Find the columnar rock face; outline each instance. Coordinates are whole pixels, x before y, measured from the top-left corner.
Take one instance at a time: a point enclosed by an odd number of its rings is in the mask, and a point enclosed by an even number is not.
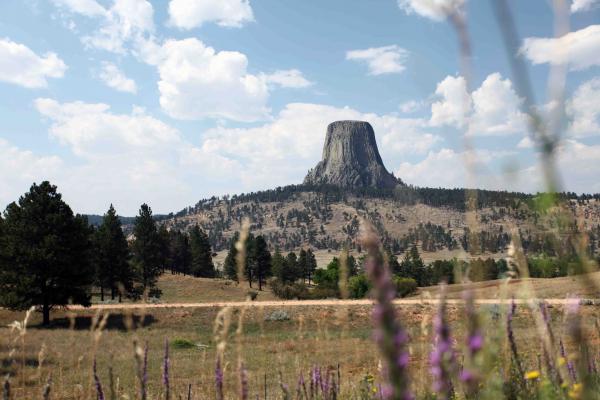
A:
[[[305,184],[331,184],[344,187],[363,187],[392,188],[401,183],[390,173],[386,169],[379,154],[372,126],[368,122],[360,121],[337,121],[328,125],[322,159],[314,169],[310,170],[304,181]]]

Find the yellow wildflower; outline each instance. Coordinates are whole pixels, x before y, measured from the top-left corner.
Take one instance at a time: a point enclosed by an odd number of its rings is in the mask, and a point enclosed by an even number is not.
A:
[[[541,374],[540,373],[539,371],[535,370],[531,371],[528,371],[525,375],[525,379],[530,380],[539,378]]]
[[[558,365],[561,366],[565,365],[566,363],[566,359],[563,357],[559,357],[557,361],[558,361]]]

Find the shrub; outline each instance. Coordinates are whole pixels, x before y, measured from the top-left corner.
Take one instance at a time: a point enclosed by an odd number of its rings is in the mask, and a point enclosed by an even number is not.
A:
[[[336,287],[336,289],[324,287],[317,286],[309,293],[309,297],[312,299],[318,299],[335,298],[339,298],[339,292]]]
[[[257,292],[253,290],[248,290],[246,294],[246,298],[248,298],[252,301],[256,300],[256,299],[258,296],[258,292]]]
[[[298,300],[306,299],[310,296],[306,285],[302,283],[285,283],[276,278],[272,278],[269,282],[271,289],[276,296],[282,299],[300,299]]]
[[[393,280],[396,287],[397,295],[399,297],[405,297],[417,291],[417,282],[413,278],[409,278],[394,276]]]
[[[170,344],[171,347],[175,349],[187,349],[196,347],[195,343],[187,339],[184,339],[178,338],[173,340]]]
[[[350,297],[353,298],[358,299],[366,297],[371,288],[371,285],[365,274],[355,276],[351,277],[348,282],[348,288]]]
[[[290,316],[289,315],[286,311],[280,310],[275,310],[270,314],[265,317],[265,321],[285,321],[290,320]]]

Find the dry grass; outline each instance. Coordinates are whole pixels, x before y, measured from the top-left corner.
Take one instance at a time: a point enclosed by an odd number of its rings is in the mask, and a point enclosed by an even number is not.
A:
[[[252,308],[245,311],[242,334],[237,341],[235,333],[240,310],[233,310],[232,325],[225,354],[226,398],[237,398],[237,362],[239,353],[248,368],[252,399],[258,394],[263,398],[265,375],[269,397],[280,397],[278,373],[283,372],[284,381],[294,388],[300,370],[306,374],[312,365],[341,366],[343,390],[351,392],[366,374],[377,376],[378,354],[371,340],[370,306],[344,307],[292,307],[284,309],[290,316],[290,321],[265,321],[265,315],[280,308]],[[119,392],[121,398],[136,398],[138,389],[134,374],[133,341],[149,344],[149,392],[152,398],[161,398],[161,369],[164,340],[184,339],[196,343],[198,347],[183,349],[171,348],[171,380],[174,392],[184,394],[191,383],[195,400],[214,397],[214,372],[215,346],[212,329],[218,309],[171,309],[153,309],[151,314],[119,313],[111,315],[99,340],[97,355],[100,380],[108,393],[108,367],[112,365]],[[54,398],[95,398],[91,372],[95,335],[89,330],[95,315],[90,310],[70,314],[60,311],[53,313],[52,329],[39,328],[40,316],[34,313],[27,332],[24,351],[18,345],[14,365],[20,372],[11,379],[15,398],[37,398],[48,374],[52,374]],[[432,306],[413,305],[400,308],[401,317],[411,336],[411,367],[415,386],[423,388],[429,384],[428,359],[432,341],[431,321],[436,308]],[[516,335],[524,357],[534,361],[540,349],[530,343],[536,343],[536,332],[531,326],[529,312],[521,306],[515,322]],[[9,341],[13,334],[5,326],[16,319],[22,319],[23,313],[1,310],[0,316],[0,363],[2,376],[10,370],[8,354],[12,346]],[[449,306],[449,316],[458,347],[462,345],[464,331],[461,306]],[[597,332],[592,329],[598,310],[591,306],[581,308],[591,342],[597,345]],[[554,306],[552,313],[556,331],[562,333],[562,308]],[[45,345],[47,349],[46,359],[40,368],[38,363],[40,349]],[[479,308],[486,318],[497,312],[487,305]],[[498,325],[488,323],[487,337],[498,333]],[[19,368],[23,356],[26,368]]]
[[[162,290],[161,300],[166,303],[179,302],[204,302],[221,301],[225,300],[230,301],[245,301],[249,290],[256,291],[258,294],[257,300],[272,300],[277,299],[267,287],[263,287],[263,291],[258,291],[258,284],[254,283],[251,289],[247,282],[237,283],[233,281],[224,279],[194,278],[196,277],[177,275],[173,275],[166,273],[160,277],[157,287]]]
[[[596,272],[582,275],[553,278],[536,278],[509,280],[506,285],[506,280],[496,280],[471,283],[467,286],[472,289],[476,298],[481,299],[498,299],[502,298],[502,291],[504,287],[507,291],[504,297],[524,298],[533,296],[538,298],[555,299],[565,299],[569,297],[588,298],[600,298],[600,293],[593,289],[600,287],[600,272]],[[447,297],[451,299],[460,299],[467,285],[457,284],[447,286]],[[428,287],[420,288],[417,296],[435,297],[439,295],[439,286]],[[524,292],[524,284],[532,285],[533,293],[528,293]],[[594,282],[594,286],[589,284]]]

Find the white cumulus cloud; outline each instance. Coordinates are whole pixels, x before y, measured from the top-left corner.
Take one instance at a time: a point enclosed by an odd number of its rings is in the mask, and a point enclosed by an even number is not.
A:
[[[400,73],[405,70],[405,62],[408,57],[408,51],[396,45],[395,45],[357,50],[351,50],[346,53],[346,59],[366,63],[369,71],[369,75],[378,75],[394,73]]]
[[[415,13],[421,16],[437,21],[441,21],[453,13],[460,13],[463,6],[466,0],[398,0],[398,7],[408,14],[412,14]]]
[[[525,133],[525,128],[526,116],[520,110],[522,101],[515,92],[509,79],[503,79],[499,73],[493,73],[488,76],[477,90],[472,93],[473,113],[470,119],[468,134],[475,135],[501,135],[517,133]]]
[[[20,195],[27,191],[34,181],[49,180],[54,180],[61,172],[63,168],[63,162],[58,156],[39,156],[30,151],[21,149],[0,138],[0,188],[0,210],[4,209],[6,205],[13,201],[17,201]]]
[[[99,75],[100,79],[106,83],[106,85],[118,91],[132,93],[137,93],[137,86],[134,80],[126,76],[115,64],[108,62],[103,62]]]
[[[573,1],[570,8],[572,14],[573,13],[587,11],[591,9],[599,3],[599,1],[597,0],[573,0]]]
[[[134,215],[141,202],[147,202],[158,211],[167,212],[193,203],[203,196],[227,192],[223,187],[236,176],[239,167],[236,161],[208,152],[186,141],[179,131],[147,113],[142,109],[136,108],[129,114],[114,113],[107,104],[78,102],[62,103],[50,98],[37,98],[34,104],[36,108],[49,122],[49,136],[57,140],[78,157],[79,161],[58,171],[50,177],[68,197],[76,210],[85,212],[103,210],[113,201],[118,211],[126,215]],[[47,178],[48,174],[39,168],[27,178],[29,183]],[[228,187],[228,191],[236,191],[234,187]],[[207,187],[211,188],[212,193],[207,192]]]
[[[67,67],[63,60],[60,59],[56,53],[48,52],[41,56],[38,55],[25,45],[14,42],[7,38],[0,40],[0,81],[16,84],[28,88],[38,88],[47,86],[47,78],[59,78],[63,77]]]
[[[520,50],[533,64],[542,64],[546,63],[555,64],[568,64],[571,70],[583,70],[593,66],[600,66],[600,36],[600,25],[591,25],[580,30],[568,33],[558,38],[541,38],[533,37],[525,39]]]
[[[99,19],[100,23],[99,27],[92,34],[81,37],[83,42],[88,47],[121,54],[126,54],[128,43],[136,43],[154,31],[153,13],[154,11],[151,3],[146,0],[114,0],[112,6],[106,10]]]
[[[183,119],[221,118],[242,121],[252,121],[266,118],[269,112],[266,104],[269,96],[269,90],[266,80],[260,76],[247,72],[248,59],[244,54],[234,51],[218,51],[195,38],[180,40],[167,40],[159,49],[160,55],[156,61],[160,77],[158,84],[161,106],[171,117]]]
[[[472,100],[470,95],[467,91],[465,78],[461,77],[448,76],[438,84],[435,93],[439,100],[432,103],[431,108],[431,125],[436,126],[449,125],[458,127],[462,127],[466,122],[467,118],[471,111],[472,104]]]
[[[594,78],[580,85],[566,104],[566,112],[570,120],[568,131],[573,137],[579,137],[600,136],[600,78]]]
[[[524,133],[526,128],[526,115],[520,111],[522,101],[517,95],[509,79],[503,79],[499,73],[492,73],[482,82],[481,86],[469,94],[466,87],[466,83],[463,77],[456,77],[448,76],[438,84],[435,95],[440,99],[432,103],[430,122],[432,126],[442,126],[447,125],[462,128],[466,127],[466,134],[471,135],[492,136],[512,134],[520,132]]]
[[[106,9],[95,0],[50,0],[57,6],[63,8],[68,11],[74,13],[80,14],[85,16],[90,17],[102,16],[106,14]]]
[[[214,22],[221,26],[228,27],[241,27],[246,23],[254,20],[253,12],[249,0],[171,0],[169,4],[169,9],[170,23],[175,26],[182,29],[190,29],[199,27],[208,22]]]
[[[313,83],[305,78],[302,73],[302,72],[296,69],[291,69],[289,70],[278,70],[273,73],[269,74],[265,74],[264,77],[268,83],[276,85],[287,88],[302,88],[307,87],[312,85]]]

